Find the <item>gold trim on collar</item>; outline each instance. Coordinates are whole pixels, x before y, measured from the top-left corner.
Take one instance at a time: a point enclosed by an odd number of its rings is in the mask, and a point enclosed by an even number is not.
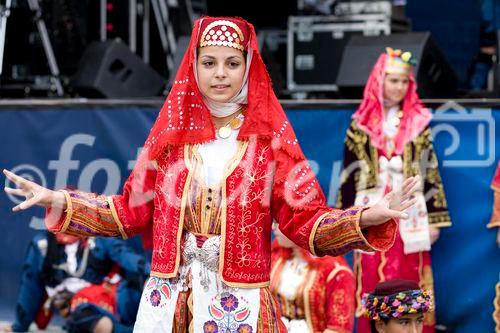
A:
[[[356,317],[360,317],[363,315],[364,311],[363,307],[361,303],[362,295],[362,287],[363,289],[362,280],[362,253],[358,251],[354,251],[354,262],[353,267],[356,279],[356,291],[355,295],[356,303],[356,308],[355,313]]]
[[[500,282],[498,283],[497,283],[495,287],[496,293],[496,297],[495,297],[493,302],[494,306],[494,311],[492,315],[493,319],[496,324],[496,327],[497,333],[499,329],[500,331]]]

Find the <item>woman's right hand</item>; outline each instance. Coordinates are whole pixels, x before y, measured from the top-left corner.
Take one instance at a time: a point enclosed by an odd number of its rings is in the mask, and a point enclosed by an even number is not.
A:
[[[6,177],[18,187],[14,188],[5,187],[4,189],[6,193],[18,196],[24,196],[25,200],[11,209],[15,212],[22,210],[25,210],[35,205],[41,206],[45,208],[50,208],[54,207],[66,209],[66,199],[63,193],[59,191],[54,191],[46,188],[4,169],[3,172]]]

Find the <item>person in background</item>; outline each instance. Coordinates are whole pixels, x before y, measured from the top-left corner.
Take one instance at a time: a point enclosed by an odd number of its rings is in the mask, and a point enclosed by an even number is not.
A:
[[[481,18],[480,25],[479,46],[480,48],[471,65],[468,72],[467,77],[469,88],[474,92],[479,92],[488,88],[488,81],[492,68],[496,61],[497,53],[497,32],[500,28],[500,0],[481,0]]]
[[[438,167],[438,161],[433,148],[430,126],[431,112],[423,106],[417,94],[417,88],[413,72],[414,60],[411,53],[388,48],[386,53],[381,54],[369,77],[365,88],[363,101],[354,115],[345,139],[343,169],[337,207],[348,207],[352,205],[372,205],[392,189],[397,187],[408,177],[420,175],[423,180],[423,186],[415,193],[416,205],[408,210],[410,218],[406,220],[400,220],[396,241],[388,250],[374,253],[356,252],[354,258],[354,267],[357,284],[357,316],[361,313],[361,294],[373,289],[378,282],[394,279],[406,279],[415,281],[425,289],[433,290],[433,278],[430,254],[431,245],[439,239],[440,229],[451,225],[445,194]],[[434,332],[434,319],[431,312],[426,318],[424,332]],[[370,330],[366,318],[358,318],[358,332],[366,333]]]
[[[348,333],[353,332],[355,308],[355,282],[354,275],[343,256],[331,257],[317,257],[298,247],[280,231],[278,225],[274,222],[273,227],[275,238],[272,247],[271,283],[271,290],[280,305],[283,321],[289,333]]]
[[[370,319],[370,333],[422,333],[424,325],[424,314],[434,312],[432,292],[421,289],[416,282],[409,280],[390,280],[378,283],[373,291],[364,295],[362,303],[363,309],[363,314]]]
[[[1,328],[2,331],[26,332],[34,321],[41,330],[47,326],[54,312],[58,312],[65,319],[65,327],[68,332],[90,332],[94,333],[113,332],[131,332],[138,306],[142,287],[149,272],[149,261],[144,255],[131,248],[126,241],[113,238],[78,237],[69,235],[45,232],[35,235],[28,247],[25,258],[16,308],[16,313],[14,322]],[[117,307],[121,303],[128,307]]]

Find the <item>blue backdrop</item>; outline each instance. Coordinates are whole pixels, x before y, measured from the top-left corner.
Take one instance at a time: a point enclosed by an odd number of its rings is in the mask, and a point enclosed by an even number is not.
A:
[[[412,31],[430,31],[435,40],[451,65],[455,70],[463,87],[466,87],[466,73],[473,59],[479,50],[481,11],[481,0],[462,0],[458,1],[442,0],[407,0],[406,14],[411,19],[412,25]]]
[[[443,231],[432,252],[437,302],[437,318],[439,323],[447,326],[454,332],[493,332],[493,311],[494,285],[499,280],[500,264],[500,252],[495,243],[496,230],[486,229],[492,206],[492,192],[489,187],[493,175],[500,146],[495,129],[495,122],[500,120],[500,110],[464,108],[454,104],[449,104],[435,112],[435,118],[432,124],[435,137],[435,147],[441,163],[441,172],[454,226]],[[158,106],[79,106],[5,108],[0,111],[0,155],[1,167],[11,169],[51,188],[72,185],[82,189],[112,194],[118,191],[131,169],[139,148],[145,139],[158,110]],[[322,106],[289,106],[287,112],[306,155],[317,170],[318,177],[330,204],[334,203],[343,152],[343,138],[355,105],[339,106],[326,105]],[[25,247],[38,229],[43,228],[43,210],[38,208],[15,214],[10,211],[15,202],[2,191],[0,195],[0,233],[2,237],[0,256],[0,319],[12,319]]]

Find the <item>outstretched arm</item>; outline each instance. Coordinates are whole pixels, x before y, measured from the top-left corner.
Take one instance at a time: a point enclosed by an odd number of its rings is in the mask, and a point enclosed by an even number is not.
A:
[[[399,189],[389,193],[378,203],[370,208],[354,206],[344,210],[336,209],[326,206],[322,191],[311,169],[304,160],[294,166],[283,180],[279,179],[274,183],[271,210],[274,218],[278,223],[282,232],[299,246],[317,255],[340,255],[357,248],[367,251],[385,250],[392,246],[398,228],[393,218],[407,218],[405,210],[414,204],[415,200],[411,195],[421,186],[419,177],[408,178]],[[277,169],[288,167],[286,165],[282,166],[278,158]]]
[[[354,206],[345,210],[332,209],[319,223],[312,242],[314,253],[318,255],[331,255],[335,256],[343,254],[354,249],[360,249],[366,251],[383,251],[388,249],[393,243],[397,229],[397,225],[394,219],[405,219],[409,216],[404,212],[416,202],[412,195],[420,185],[420,181],[419,177],[411,177],[404,182],[401,188],[388,193],[384,197],[380,202],[371,207],[360,207]]]
[[[48,189],[6,170],[3,171],[6,177],[15,184],[17,188],[4,188],[7,193],[26,198],[25,200],[13,208],[14,212],[27,209],[35,205],[47,208],[47,213],[45,222],[49,231],[58,232],[81,236],[106,236],[127,238],[144,230],[152,218],[154,207],[153,196],[157,172],[155,162],[144,159],[148,156],[144,153],[143,158],[139,157],[138,163],[124,185],[122,194],[109,196],[83,192],[63,190],[55,191]]]

